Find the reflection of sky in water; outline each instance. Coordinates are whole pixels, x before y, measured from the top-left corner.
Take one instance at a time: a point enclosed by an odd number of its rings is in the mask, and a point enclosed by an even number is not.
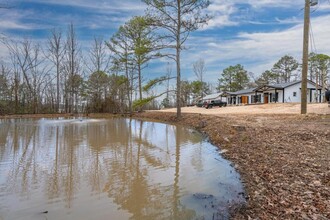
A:
[[[215,147],[203,140],[200,134],[189,129],[178,126],[135,120],[114,118],[110,120],[81,118],[75,119],[44,119],[36,120],[30,119],[0,120],[0,200],[0,219],[36,219],[43,215],[50,219],[158,219],[188,219],[202,216],[209,218],[214,210],[204,210],[205,202],[194,199],[193,194],[213,195],[213,200],[219,204],[223,204],[237,197],[242,188],[238,175],[228,163],[218,155]],[[39,213],[48,210],[47,214]]]

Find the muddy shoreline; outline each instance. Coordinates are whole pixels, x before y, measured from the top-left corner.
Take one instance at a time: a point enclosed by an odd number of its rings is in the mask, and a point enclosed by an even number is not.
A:
[[[223,157],[231,161],[240,174],[246,190],[247,204],[237,209],[233,219],[330,219],[330,115],[310,115],[304,116],[291,114],[271,115],[257,114],[241,115],[225,115],[183,114],[182,120],[178,121],[175,113],[153,111],[133,114],[134,118],[144,119],[162,122],[182,124],[194,128],[207,135],[212,143],[220,148]],[[52,117],[69,117],[73,115],[20,115],[0,116],[0,118],[18,118],[27,117],[31,118]],[[97,114],[89,114],[93,118],[116,117],[121,115]]]
[[[264,115],[260,114],[250,115],[221,115],[183,114],[182,121],[176,121],[176,113],[152,112],[147,112],[134,115],[134,117],[171,123],[178,123],[195,128],[209,136],[211,142],[220,148],[224,157],[234,163],[241,176],[246,189],[248,202],[244,208],[238,209],[232,219],[330,219],[330,115],[309,115],[305,116],[297,115]]]

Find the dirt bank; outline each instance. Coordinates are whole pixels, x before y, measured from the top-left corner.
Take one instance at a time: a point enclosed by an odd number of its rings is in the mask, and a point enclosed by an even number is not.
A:
[[[176,121],[176,113],[155,111],[137,114],[135,117],[152,119],[161,121],[181,123],[195,128],[208,134],[212,142],[224,151],[223,156],[235,163],[237,168],[241,175],[246,188],[248,200],[247,208],[236,214],[235,219],[330,219],[330,115],[324,114],[310,114],[306,116],[295,114],[252,114],[252,109],[249,113],[229,114],[192,114],[184,113],[181,121]]]

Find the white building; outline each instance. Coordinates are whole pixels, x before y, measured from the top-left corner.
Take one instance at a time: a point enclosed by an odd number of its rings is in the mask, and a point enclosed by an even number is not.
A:
[[[227,96],[228,104],[244,104],[263,103],[265,104],[270,103],[274,103],[278,102],[282,103],[289,102],[296,102],[296,103],[301,101],[301,80],[297,81],[285,83],[269,85],[264,85],[254,88],[232,92],[226,92],[225,95]],[[316,84],[313,82],[308,80],[307,87],[307,102],[316,102],[316,97],[319,103],[322,99],[321,88],[318,89],[318,92],[316,92]]]

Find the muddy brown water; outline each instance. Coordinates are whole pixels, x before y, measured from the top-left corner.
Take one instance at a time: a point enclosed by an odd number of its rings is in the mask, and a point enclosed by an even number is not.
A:
[[[216,147],[212,145],[199,133],[185,127],[159,123],[121,118],[112,119],[64,118],[54,119],[0,119],[0,220],[31,219],[95,219],[204,219],[227,219],[230,207],[243,202],[243,188],[238,174],[228,161],[222,159]]]

